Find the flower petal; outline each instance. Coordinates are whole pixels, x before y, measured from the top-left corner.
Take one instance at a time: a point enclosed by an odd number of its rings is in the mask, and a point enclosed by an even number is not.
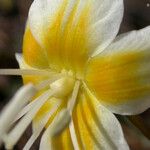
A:
[[[72,69],[80,72],[84,67],[86,61],[91,53],[100,45],[101,50],[105,48],[114,38],[117,34],[122,17],[123,8],[123,4],[122,0],[114,0],[113,2],[109,0],[74,0],[66,1],[68,0],[54,0],[52,1],[48,0],[42,1],[44,0],[35,0],[32,5],[30,9],[29,16],[29,23],[30,29],[33,35],[38,42],[44,50],[43,53],[47,54],[48,61],[51,67],[56,69],[60,69],[65,66],[68,69]],[[25,58],[31,59],[28,53],[28,50],[24,50],[26,56]],[[39,57],[38,52],[34,55]],[[33,52],[30,54],[34,54]]]
[[[27,76],[22,76],[24,84],[31,83],[35,84],[35,85],[43,81],[48,79],[48,77],[43,75],[43,76],[36,75],[38,76],[34,75],[25,75]],[[31,70],[29,69],[34,70],[36,69],[32,67],[27,64],[25,60],[24,62],[23,56],[20,54],[16,54],[16,58],[18,62],[20,69],[28,69]]]
[[[66,150],[73,150],[73,147],[72,142],[70,137],[70,133],[68,127],[68,125],[70,121],[70,115],[67,109],[62,109],[56,116],[50,125],[49,125],[44,134],[42,137],[40,145],[40,149],[52,149],[57,150],[61,149]]]
[[[94,51],[93,55],[97,55],[98,54],[106,48],[115,38],[119,30],[120,25],[123,17],[123,13],[124,9],[123,4],[123,0],[95,0],[95,6],[92,13],[93,19],[94,17],[92,26],[90,29],[90,34],[89,36],[92,42],[93,47],[92,48]]]
[[[127,150],[129,149],[127,144],[124,138],[121,127],[119,123],[113,114],[105,108],[99,104],[99,102],[91,96],[87,95],[87,93],[80,93],[78,104],[74,110],[73,115],[73,120],[76,134],[79,147],[79,149],[83,149],[90,150],[92,149],[97,150],[101,149],[101,150],[105,149],[114,150],[118,149],[119,150]]]
[[[59,100],[55,98],[51,98],[47,100],[47,101],[41,108],[36,115],[32,123],[33,130],[35,131],[40,125],[41,121],[50,110],[52,110],[55,105],[58,105],[56,104],[60,101]],[[50,118],[49,119],[49,120],[46,126],[48,126],[51,122],[52,121],[54,116],[55,116],[55,114]]]
[[[67,127],[66,129],[62,131],[58,136],[57,134],[54,138],[53,136],[52,145],[54,150],[62,150],[60,149],[67,150],[74,150],[73,145],[71,139],[69,128]]]
[[[87,84],[94,95],[106,106],[115,113],[124,114],[128,115],[140,113],[150,107],[150,26],[138,31],[133,31],[129,33],[120,36],[104,51],[96,57],[90,60],[88,68],[86,74],[86,78]]]
[[[38,43],[35,39],[31,32],[31,31],[28,24],[27,23],[26,30],[24,35],[23,46],[23,54],[24,60],[25,60],[27,64],[31,65],[32,67],[44,69],[44,68],[48,68],[49,64],[48,66],[48,61],[43,49]]]

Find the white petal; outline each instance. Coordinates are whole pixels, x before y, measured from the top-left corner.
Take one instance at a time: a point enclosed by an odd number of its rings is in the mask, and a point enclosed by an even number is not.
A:
[[[114,115],[108,110],[102,106],[100,104],[94,97],[89,96],[85,93],[82,95],[80,95],[79,102],[76,107],[73,114],[73,118],[76,135],[77,135],[78,143],[81,149],[89,149],[100,150],[98,149],[105,150],[128,150],[129,148],[124,137],[120,124]]]
[[[101,125],[102,130],[104,130],[103,134],[107,134],[105,136],[105,138],[109,138],[112,140],[112,144],[111,148],[113,149],[113,146],[117,148],[115,149],[122,150],[129,150],[129,147],[125,139],[124,138],[123,132],[120,124],[114,114],[112,114],[109,110],[102,106],[99,106],[100,112],[102,114],[101,117],[101,123],[102,127]],[[108,137],[107,136],[108,134]],[[110,144],[111,146],[111,143]]]
[[[89,64],[89,68],[87,72],[87,83],[89,87],[92,92],[101,102],[104,105],[112,111],[112,112],[125,115],[131,115],[140,113],[144,111],[150,107],[150,48],[150,26],[145,28],[138,31],[134,31],[118,36],[115,40],[110,46],[97,56],[92,59]]]
[[[150,44],[150,26],[148,26],[140,30],[136,30],[122,34],[118,36],[117,36],[113,43],[108,47],[107,48],[105,51],[103,51],[102,55],[111,55],[123,53],[123,54],[131,52],[139,52],[141,51],[149,53],[147,52],[149,52]]]
[[[88,0],[80,0],[75,14],[74,17],[74,23],[76,23],[79,18],[80,14],[85,7],[89,3],[90,9],[91,7],[88,19],[89,23],[89,27],[87,27],[88,37],[90,41],[92,52],[95,48],[99,47],[98,52],[97,50],[95,54],[99,53],[101,51],[110,44],[115,37],[117,35],[122,18],[123,14],[123,0],[92,0],[86,1]],[[46,33],[48,32],[49,28],[54,22],[54,20],[61,6],[65,5],[65,10],[61,24],[62,26],[62,31],[66,23],[72,10],[76,4],[77,2],[76,0],[72,0],[68,1],[64,0],[52,0],[54,1],[48,0],[34,0],[30,9],[29,14],[29,24],[32,32],[36,39],[41,45],[43,48],[43,43],[42,43]]]
[[[89,36],[93,42],[95,46],[96,50],[93,54],[93,56],[97,55],[98,54],[102,51],[113,41],[117,34],[119,30],[123,15],[124,8],[123,7],[123,0],[95,0],[95,7],[96,7],[93,11],[92,15],[96,15],[95,14],[97,15],[92,17],[94,18],[93,24],[90,30],[89,31],[90,36]]]
[[[25,62],[22,55],[23,54],[17,53],[16,52],[15,56],[20,68],[23,69],[28,69],[26,68],[30,69],[34,69],[31,67],[27,64]]]

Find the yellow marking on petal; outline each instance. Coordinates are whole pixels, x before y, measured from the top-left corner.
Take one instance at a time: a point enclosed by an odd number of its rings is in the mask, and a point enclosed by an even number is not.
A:
[[[78,123],[79,129],[77,130],[79,130],[81,138],[81,140],[83,144],[84,149],[91,150],[93,149],[93,143],[91,137],[91,135],[84,121],[82,120],[84,120],[83,117],[81,110],[82,109],[79,105],[77,108],[77,112],[75,113],[77,113],[77,117],[78,121],[79,125]]]
[[[49,78],[45,76],[31,76],[33,75],[29,76],[27,75],[28,76],[23,76],[24,85],[25,84],[30,83],[31,82],[35,85]]]
[[[103,56],[99,56],[94,58],[90,61],[86,75],[87,84],[97,97],[99,99],[107,103],[118,104],[130,101],[144,98],[149,96],[150,89],[150,85],[148,84],[150,81],[150,71],[142,71],[144,68],[147,60],[146,55],[141,52],[132,52],[124,54],[119,54]],[[148,83],[145,82],[147,81]]]
[[[82,150],[83,148],[83,147],[80,134],[79,129],[79,124],[76,112],[78,111],[76,110],[74,110],[72,114],[74,124],[76,136],[79,148],[80,149]],[[76,107],[75,109],[77,109]]]
[[[54,150],[74,150],[73,145],[71,139],[71,137],[70,132],[68,127],[64,130],[63,131],[63,132],[58,135],[57,134],[54,138],[53,136],[52,145],[53,146]]]
[[[89,25],[88,18],[90,11],[90,2],[88,1],[86,5],[82,8],[81,12],[78,12],[80,16],[77,16],[77,11],[81,11],[78,9],[80,1],[78,0],[76,1],[71,11],[68,16],[65,15],[65,10],[67,9],[68,1],[64,0],[57,14],[53,14],[57,17],[54,17],[55,19],[51,25],[50,24],[49,30],[45,33],[43,41],[47,54],[49,61],[50,67],[59,70],[64,68],[73,70],[75,72],[79,72],[79,74],[82,72],[86,62],[88,58],[89,47],[88,44],[88,38],[87,34]],[[67,20],[68,21],[64,22],[65,17],[67,17]]]
[[[51,67],[55,69],[59,69],[58,70],[62,69],[62,65],[60,59],[61,61],[61,57],[59,57],[60,45],[61,40],[62,40],[60,35],[62,31],[61,26],[63,19],[63,18],[67,4],[68,3],[67,0],[64,0],[61,6],[58,10],[54,15],[55,15],[55,20],[53,20],[53,22],[49,28],[48,31],[44,31],[46,32],[42,34],[46,34],[43,36],[44,38],[42,42],[44,43],[44,46],[45,48],[49,59],[48,59],[50,66]],[[54,64],[57,62],[59,64]]]
[[[78,103],[73,112],[73,119],[75,127],[76,136],[78,141],[79,148],[81,149],[85,149],[90,150],[95,149],[95,147],[99,147],[100,149],[101,145],[99,143],[100,134],[99,125],[97,121],[95,110],[92,105],[93,105],[89,97],[85,95],[86,94],[81,92],[79,97],[78,99]]]
[[[33,67],[42,68],[48,68],[49,64],[48,66],[48,62],[47,59],[44,53],[44,51],[41,47],[37,42],[33,36],[28,26],[27,25],[26,30],[24,35],[23,46],[23,55],[24,59],[26,62],[28,64]]]
[[[33,122],[36,128],[36,125],[37,127],[39,123],[46,113],[48,113],[52,108],[52,107],[56,105],[58,101],[61,101],[61,104],[57,110],[49,119],[45,127],[46,128],[48,128],[50,124],[51,124],[53,120],[61,110],[67,106],[67,98],[65,99],[66,98],[59,100],[61,99],[52,98],[50,99],[41,107],[33,121]],[[40,91],[39,96],[41,93]]]

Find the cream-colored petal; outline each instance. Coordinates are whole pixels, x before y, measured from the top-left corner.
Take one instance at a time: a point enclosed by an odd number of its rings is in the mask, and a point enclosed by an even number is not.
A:
[[[97,55],[98,54],[106,48],[115,38],[119,30],[120,25],[122,20],[124,8],[123,5],[123,0],[95,0],[95,6],[92,13],[93,23],[89,31],[90,36],[89,37],[91,42],[95,43],[91,45],[96,47],[92,47],[92,48],[94,51],[93,56]]]
[[[36,40],[32,34],[28,24],[27,22],[26,29],[24,34],[23,43],[23,57],[26,63],[31,66],[36,68],[43,69],[48,68],[49,66],[46,54],[45,54],[44,50]]]
[[[79,147],[79,149],[94,150],[127,150],[129,149],[127,144],[124,138],[121,127],[119,123],[113,114],[108,110],[102,106],[100,104],[97,100],[90,96],[85,93],[80,93],[78,104],[74,110],[73,115],[73,119],[75,131]]]
[[[140,113],[150,107],[150,26],[145,28],[138,31],[134,31],[121,35],[104,51],[96,57],[90,60],[86,75],[86,80],[87,84],[91,91],[99,100],[103,104],[108,108],[115,113],[124,114],[128,115]]]
[[[68,129],[68,125],[70,121],[70,115],[68,110],[66,109],[62,109],[56,116],[52,122],[46,130],[43,136],[42,137],[40,145],[40,150],[46,149],[59,150],[63,149],[64,150],[73,150],[73,147],[72,142],[70,137],[70,133]]]
[[[48,132],[47,137],[47,139],[46,138],[45,140],[43,136],[43,140],[44,141],[40,141],[43,142],[43,143],[41,143],[40,150],[44,150],[42,149],[47,150],[51,149],[54,150],[74,150],[71,139],[70,134],[68,127],[67,128],[63,130],[60,134],[54,137],[52,138],[54,139],[50,139],[49,135],[50,136]],[[50,143],[45,143],[44,143],[46,140],[48,140],[46,141]],[[53,141],[50,141],[51,140]]]
[[[32,69],[32,67],[27,64],[26,63],[23,58],[22,54],[20,53],[16,53],[15,56],[21,70],[22,69]]]
[[[45,80],[49,79],[49,76],[43,76],[39,75],[41,76],[37,75],[38,76],[34,75],[24,75],[26,76],[22,76],[24,84],[31,83],[35,84],[36,85],[40,83]],[[22,54],[16,54],[16,58],[18,62],[20,69],[23,69],[36,70],[36,68],[32,67],[26,63],[24,59],[23,58]]]
[[[42,56],[46,54],[49,64],[51,68],[60,69],[64,67],[81,73],[88,58],[90,54],[94,52],[98,46],[102,50],[112,41],[117,34],[122,17],[123,11],[123,4],[122,0],[116,0],[112,1],[108,0],[69,0],[71,1],[63,0],[52,0],[54,1],[46,0],[35,0],[32,4],[29,13],[29,19],[28,19],[31,32],[34,37],[44,50]],[[25,51],[26,58],[29,58],[28,50]],[[39,57],[36,53],[34,57]],[[33,52],[30,54],[34,54]]]

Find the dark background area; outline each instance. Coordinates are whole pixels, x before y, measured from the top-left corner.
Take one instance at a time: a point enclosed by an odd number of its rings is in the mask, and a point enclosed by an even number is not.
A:
[[[25,24],[27,17],[29,8],[33,0],[0,0],[0,68],[18,68],[18,65],[15,59],[14,54],[17,52],[21,52],[22,46],[22,42]],[[140,29],[146,26],[150,25],[150,0],[124,0],[125,5],[125,9],[124,18],[121,26],[120,33],[123,33],[132,30],[136,29]],[[129,124],[123,119],[120,119],[126,138],[132,150],[150,150],[150,142]],[[5,105],[15,92],[22,83],[21,77],[0,76],[0,110]],[[23,146],[29,137],[32,130],[29,128],[15,148],[15,150],[21,150]],[[147,111],[140,115],[144,121],[144,122],[150,129],[150,110]],[[37,141],[32,148],[33,150],[37,150]],[[121,118],[120,115],[116,117]]]

